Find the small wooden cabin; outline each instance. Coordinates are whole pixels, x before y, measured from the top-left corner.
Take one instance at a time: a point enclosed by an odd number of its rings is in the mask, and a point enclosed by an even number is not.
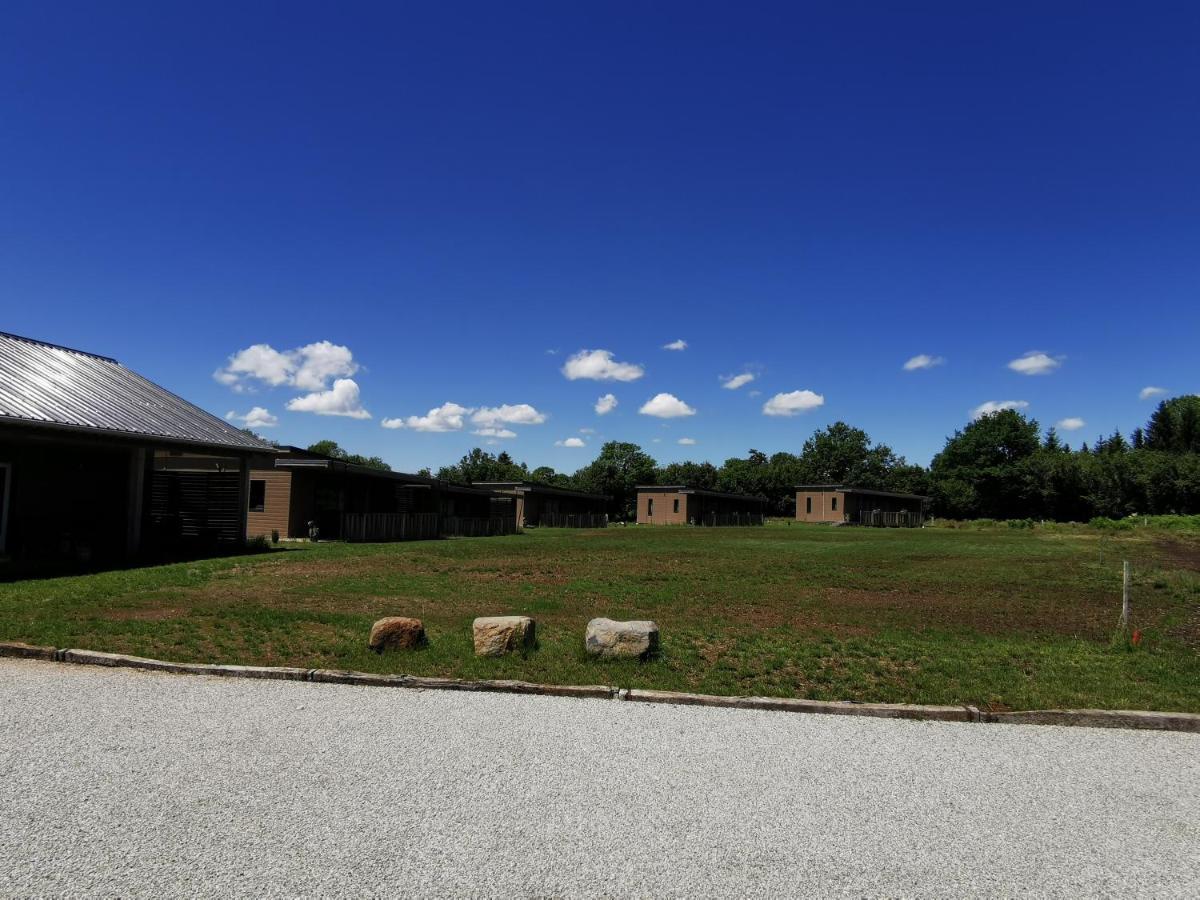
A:
[[[606,527],[608,523],[607,507],[611,499],[608,495],[590,493],[531,482],[479,482],[474,486],[491,490],[500,497],[510,497],[515,500],[517,521],[523,525],[533,527],[552,527],[585,528]]]
[[[637,523],[652,525],[738,526],[749,525],[764,525],[765,498],[756,496],[691,488],[686,486],[637,486]]]
[[[322,539],[391,540],[514,533],[517,522],[514,498],[495,504],[492,491],[415,475],[366,467],[294,447],[282,447],[277,455],[254,457],[249,484],[247,530],[248,536],[279,534],[281,538],[302,539],[315,534]]]
[[[924,512],[929,498],[920,495],[874,490],[839,484],[801,485],[796,488],[796,521],[862,525],[878,527],[918,527],[924,523]]]

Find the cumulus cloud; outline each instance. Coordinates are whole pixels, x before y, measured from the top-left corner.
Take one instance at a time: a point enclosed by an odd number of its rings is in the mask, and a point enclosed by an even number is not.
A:
[[[815,409],[824,404],[824,396],[809,390],[797,390],[792,392],[778,393],[763,404],[762,411],[764,415],[789,417]]]
[[[392,429],[409,428],[416,431],[438,433],[462,430],[465,424],[465,418],[475,410],[452,402],[446,402],[442,406],[430,409],[425,416],[410,416],[406,418],[389,418],[382,421],[383,427]]]
[[[698,442],[694,439],[689,437],[681,437],[677,442],[678,444],[687,446],[691,446],[696,444]]]
[[[1139,393],[1139,399],[1144,400],[1167,393],[1167,389],[1162,387],[1154,386],[1145,386]]]
[[[639,365],[616,361],[611,350],[581,350],[567,359],[561,371],[568,380],[587,379],[591,380],[631,382],[644,376],[644,368]]]
[[[608,393],[599,398],[594,405],[595,412],[599,415],[606,415],[615,409],[618,404],[618,400],[612,393]]]
[[[1086,424],[1085,420],[1079,417],[1068,417],[1058,421],[1056,424],[1057,429],[1068,431],[1074,431],[1083,428]]]
[[[326,340],[285,351],[278,351],[268,344],[255,344],[231,355],[225,366],[214,372],[214,379],[238,391],[249,389],[257,382],[270,387],[288,386],[307,391],[323,391],[331,379],[352,377],[360,369],[349,348]]]
[[[240,415],[231,410],[226,415],[226,420],[240,422],[245,427],[253,429],[278,426],[278,418],[265,408],[256,406],[244,415]]]
[[[903,371],[913,371],[932,368],[944,364],[946,360],[944,357],[925,354],[918,354],[905,362],[903,366]]]
[[[664,345],[662,349],[673,351],[682,351],[687,349],[688,343],[682,339],[678,339],[674,341]]]
[[[369,419],[372,415],[362,407],[358,386],[351,378],[336,379],[330,389],[317,391],[290,400],[287,404],[287,409],[299,412],[310,412],[320,415],[341,416],[358,419]]]
[[[517,436],[516,432],[506,428],[488,427],[476,429],[473,433],[477,435],[500,439],[511,439]]]
[[[1028,408],[1029,402],[1022,400],[1005,400],[1003,401],[987,401],[981,404],[972,410],[972,418],[977,419],[1006,410],[1019,410]]]
[[[722,379],[722,387],[731,390],[736,390],[755,380],[755,375],[748,373],[744,373]]]
[[[1051,373],[1060,367],[1064,357],[1053,357],[1041,351],[1030,351],[1022,356],[1009,362],[1007,367],[1020,374],[1027,375],[1043,375]]]
[[[696,410],[670,393],[663,392],[656,395],[641,406],[639,410],[639,414],[667,419],[690,416],[695,414]]]
[[[563,440],[559,440],[555,442],[555,446],[569,448],[581,448],[586,446],[585,442],[581,439],[577,437],[570,437]]]
[[[541,424],[546,421],[547,416],[528,404],[518,404],[512,405],[507,404],[497,407],[483,407],[477,410],[472,417],[472,423],[485,427],[495,427],[502,424],[515,425],[532,425]]]

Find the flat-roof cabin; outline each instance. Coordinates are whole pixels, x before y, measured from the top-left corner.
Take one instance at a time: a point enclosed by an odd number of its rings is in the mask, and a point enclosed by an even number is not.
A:
[[[590,493],[533,482],[511,482],[478,482],[473,486],[491,490],[499,497],[510,497],[515,500],[517,521],[526,526],[537,527],[595,528],[608,526],[607,512],[611,497],[601,494]]]
[[[796,520],[802,522],[860,525],[878,527],[920,527],[924,522],[925,509],[929,498],[921,495],[875,490],[840,484],[812,484],[796,486]]]
[[[637,487],[637,523],[651,525],[737,526],[764,524],[765,499],[756,496],[699,489],[679,485],[667,486],[646,485]]]

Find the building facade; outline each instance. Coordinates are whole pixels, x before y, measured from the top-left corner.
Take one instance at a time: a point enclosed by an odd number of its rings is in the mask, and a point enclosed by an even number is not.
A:
[[[732,526],[765,524],[765,500],[760,497],[690,488],[686,486],[647,486],[637,486],[637,524],[658,525]]]
[[[886,527],[916,527],[922,525],[928,498],[920,495],[873,490],[838,484],[802,485],[796,488],[796,520],[802,522],[846,524]]]
[[[515,501],[517,521],[526,527],[606,527],[608,523],[607,508],[611,498],[606,495],[589,493],[530,482],[480,482],[473,486],[491,490],[500,496],[512,497]]]

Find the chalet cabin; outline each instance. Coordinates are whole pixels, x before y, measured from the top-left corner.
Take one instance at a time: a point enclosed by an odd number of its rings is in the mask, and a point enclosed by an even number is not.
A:
[[[475,486],[492,490],[498,497],[510,497],[515,500],[517,521],[526,526],[584,528],[607,527],[608,522],[607,507],[611,498],[607,495],[587,493],[533,482],[479,482]]]
[[[243,544],[246,531],[249,461],[253,454],[270,454],[273,448],[140,376],[113,359],[0,332],[0,561],[0,569],[28,560],[102,564],[145,557],[183,555]]]
[[[513,533],[516,529],[515,498],[507,497],[497,505],[490,490],[468,487],[428,477],[367,467],[293,447],[281,447],[276,455],[260,455],[252,459],[248,498],[247,532],[249,536],[278,534],[282,538],[310,538],[379,541]]]
[[[765,500],[761,497],[691,488],[684,486],[637,486],[637,524],[716,526],[764,525]]]
[[[925,508],[929,498],[919,495],[874,490],[836,484],[802,485],[797,487],[796,504],[796,521],[848,524],[882,527],[918,527],[923,524]]]

